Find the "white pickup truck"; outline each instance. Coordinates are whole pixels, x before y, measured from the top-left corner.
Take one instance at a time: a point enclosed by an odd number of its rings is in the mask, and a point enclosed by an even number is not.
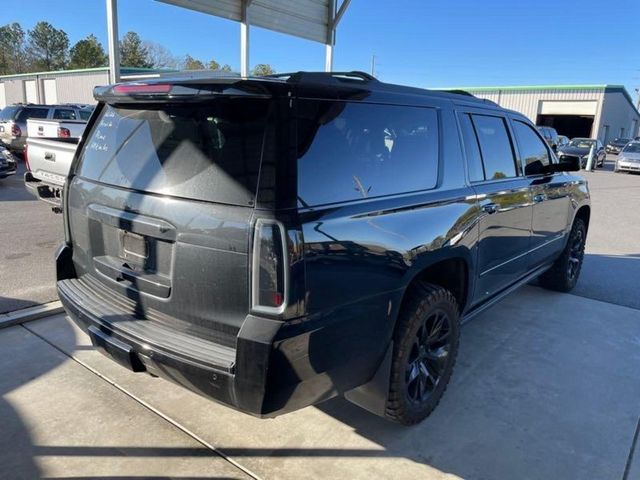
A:
[[[28,138],[77,138],[81,137],[88,120],[59,120],[37,119],[27,119],[27,134]]]
[[[33,138],[28,137],[27,142],[27,149],[25,153],[25,160],[27,168],[24,178],[26,189],[37,198],[53,205],[53,211],[60,213],[62,191],[78,144],[79,138],[59,139]]]
[[[26,144],[25,157],[27,168],[24,178],[26,189],[37,198],[53,205],[53,212],[60,212],[62,191],[80,138],[84,131],[87,122],[83,120],[35,120],[27,120],[27,128],[28,136]]]

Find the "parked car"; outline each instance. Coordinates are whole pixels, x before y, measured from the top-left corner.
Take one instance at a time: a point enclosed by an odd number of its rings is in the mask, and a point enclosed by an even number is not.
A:
[[[568,145],[570,141],[568,137],[562,135],[558,135],[558,138],[557,149],[559,149]]]
[[[606,153],[617,154],[624,148],[624,146],[628,144],[631,140],[630,138],[616,138],[607,143],[606,148]]]
[[[537,126],[539,131],[545,139],[550,147],[555,151],[558,146],[558,133],[554,128],[546,126]]]
[[[591,148],[595,143],[594,162],[593,168],[599,167],[603,167],[606,159],[606,153],[601,141],[596,139],[582,138],[573,138],[568,145],[558,150],[557,154],[561,161],[562,159],[569,157],[576,157],[580,159],[582,168],[586,168]]]
[[[80,144],[65,187],[63,214],[66,240],[56,254],[58,294],[69,315],[104,353],[130,370],[161,376],[252,415],[271,417],[342,395],[356,404],[404,425],[420,422],[436,407],[449,382],[458,350],[460,325],[537,276],[544,287],[569,292],[580,274],[590,213],[587,181],[571,173],[581,168],[575,156],[559,163],[532,123],[525,116],[472,96],[391,85],[359,72],[325,73],[301,72],[267,78],[171,78],[96,88],[97,109]]]
[[[21,152],[25,149],[27,134],[27,120],[31,118],[40,119],[52,119],[69,120],[86,119],[91,115],[91,111],[86,105],[49,105],[19,104],[6,107],[0,112],[0,141],[8,147],[11,151],[17,152]]]
[[[15,174],[17,170],[17,164],[16,160],[8,149],[0,145],[0,179],[3,179],[7,177]]]
[[[640,172],[640,142],[633,141],[629,143],[624,147],[616,161],[615,168],[616,172],[624,171],[631,172]]]

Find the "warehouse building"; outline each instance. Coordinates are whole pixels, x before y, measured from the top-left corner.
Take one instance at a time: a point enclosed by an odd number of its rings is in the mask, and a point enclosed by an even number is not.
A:
[[[617,85],[563,85],[557,86],[478,87],[466,87],[459,88],[479,97],[491,100],[503,107],[517,111],[525,115],[538,125],[554,127],[560,135],[564,135],[570,138],[579,137],[598,138],[605,143],[616,137],[633,137],[639,135],[640,115],[629,94],[623,86]]]
[[[109,84],[109,67],[87,69],[32,73],[0,76],[0,109],[8,105],[18,103],[59,104],[72,103],[88,104],[95,103],[93,96],[93,90],[95,86]],[[158,77],[161,72],[158,70],[141,68],[131,68],[121,67],[122,81]]]

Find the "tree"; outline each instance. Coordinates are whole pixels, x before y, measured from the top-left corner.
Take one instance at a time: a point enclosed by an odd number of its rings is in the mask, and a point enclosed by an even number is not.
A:
[[[143,47],[147,49],[147,58],[154,68],[166,68],[177,69],[180,63],[180,59],[173,55],[171,51],[162,45],[158,43],[147,41],[143,42]]]
[[[190,56],[191,55],[187,54],[184,59],[183,65],[183,69],[186,70],[204,70],[205,68],[203,62]]]
[[[43,21],[39,21],[33,29],[28,31],[28,54],[32,57],[35,68],[49,71],[62,69],[66,66],[69,44],[69,40],[67,34],[63,30],[54,28],[50,23]]]
[[[220,71],[225,72],[231,72],[232,70],[231,66],[227,64],[224,64],[220,69]]]
[[[153,66],[149,58],[149,53],[147,48],[143,44],[139,35],[133,31],[129,31],[124,36],[120,42],[121,65],[126,67],[149,68]]]
[[[92,33],[84,39],[77,42],[70,50],[70,60],[69,64],[70,68],[90,68],[106,66],[108,63],[108,58],[103,47],[96,37]]]
[[[215,70],[217,71],[221,69],[220,65],[216,60],[212,59],[212,61],[211,59],[207,65],[207,68],[210,70]]]
[[[277,72],[268,64],[257,64],[254,68],[251,73],[254,76],[261,76],[274,74]]]
[[[26,71],[25,52],[25,33],[19,23],[12,23],[0,27],[0,75],[19,73]]]

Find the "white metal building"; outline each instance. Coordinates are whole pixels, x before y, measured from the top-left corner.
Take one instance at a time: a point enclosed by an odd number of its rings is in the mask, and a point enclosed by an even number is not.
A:
[[[569,137],[596,137],[605,142],[616,137],[633,137],[639,135],[640,115],[629,94],[622,85],[551,85],[545,86],[490,87],[463,87],[459,88],[479,97],[491,100],[506,108],[521,112],[538,125],[555,127],[559,134]]]
[[[69,103],[83,103],[88,104],[95,103],[93,96],[93,90],[95,86],[109,84],[109,67],[87,69],[32,73],[0,76],[0,108],[16,103],[35,103],[46,104]],[[122,67],[122,80],[130,80],[142,78],[151,78],[159,76],[159,71],[151,69],[131,68]]]

